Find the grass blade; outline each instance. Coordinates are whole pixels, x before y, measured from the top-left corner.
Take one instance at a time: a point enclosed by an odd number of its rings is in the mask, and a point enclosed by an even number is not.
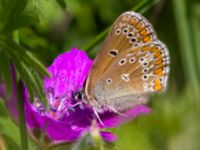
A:
[[[11,96],[12,88],[12,77],[10,67],[10,63],[8,59],[9,59],[3,50],[2,52],[1,50],[0,55],[0,66],[1,70],[0,68],[1,72],[2,70],[1,74],[2,78],[3,76],[3,80],[5,84],[7,97],[10,97]]]
[[[187,80],[191,86],[193,90],[196,94],[200,92],[198,90],[199,88],[197,74],[195,66],[194,53],[194,47],[192,41],[193,37],[192,34],[190,21],[187,13],[186,5],[186,1],[180,0],[173,0],[174,10],[176,23],[178,32],[179,40],[179,44],[182,51],[182,60],[184,64],[185,69],[185,73],[187,77]]]

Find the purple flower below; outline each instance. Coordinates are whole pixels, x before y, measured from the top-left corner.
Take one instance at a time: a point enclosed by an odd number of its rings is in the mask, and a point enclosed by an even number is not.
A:
[[[83,51],[79,50],[73,47],[72,50],[59,55],[48,69],[51,75],[51,78],[44,78],[44,85],[45,89],[48,99],[48,103],[50,107],[50,111],[45,111],[44,107],[36,97],[34,104],[29,103],[29,99],[28,92],[25,90],[26,99],[25,104],[25,110],[27,125],[30,131],[32,137],[35,139],[37,138],[35,134],[36,131],[43,132],[53,144],[76,141],[81,138],[84,133],[89,132],[92,121],[95,116],[90,106],[85,105],[82,107],[78,106],[76,107],[72,107],[76,102],[73,98],[72,93],[79,90],[83,88],[84,82],[88,74],[92,64],[92,60],[88,58],[87,54]],[[131,120],[141,114],[148,114],[151,109],[144,105],[140,105],[133,108],[124,114],[128,117],[120,116],[117,114],[105,112],[102,118],[103,126],[99,123],[97,124],[99,129],[106,128],[113,128],[118,126],[123,123]],[[11,101],[6,101],[7,106],[11,112],[14,119],[18,118],[18,114],[16,106],[16,88],[17,87],[13,86],[13,91]],[[116,140],[116,136],[109,132],[101,131],[100,134],[104,140],[112,142]],[[5,88],[3,84],[0,87],[0,97],[6,99],[5,92]]]

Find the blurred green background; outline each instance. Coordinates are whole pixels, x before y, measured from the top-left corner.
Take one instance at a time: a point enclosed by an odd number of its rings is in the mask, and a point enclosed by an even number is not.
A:
[[[12,54],[3,51],[2,45],[7,43],[11,39],[30,52],[36,58],[42,62],[45,66],[49,66],[57,55],[74,47],[86,50],[92,59],[94,58],[103,41],[105,29],[112,24],[117,17],[125,11],[139,7],[138,11],[148,18],[153,25],[159,37],[169,48],[171,60],[170,70],[169,85],[167,91],[157,95],[153,95],[149,104],[152,109],[152,113],[147,116],[138,117],[130,123],[121,126],[111,131],[117,134],[119,138],[112,149],[120,150],[200,150],[200,53],[200,0],[117,0],[16,0],[0,0],[0,51],[1,55],[9,59],[14,58]],[[0,100],[0,145],[3,140],[9,150],[19,149],[19,132],[17,127],[11,120],[5,107],[3,102]],[[4,65],[7,59],[1,59],[0,63]],[[14,47],[11,43],[10,50]],[[145,4],[140,7],[141,3]],[[9,78],[7,81],[9,86]],[[22,73],[21,76],[26,75]]]

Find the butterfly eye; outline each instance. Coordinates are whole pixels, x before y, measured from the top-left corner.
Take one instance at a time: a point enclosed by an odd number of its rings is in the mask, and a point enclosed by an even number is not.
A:
[[[75,100],[82,100],[83,98],[83,93],[80,91],[78,91],[73,94]]]
[[[118,35],[121,33],[121,29],[117,28],[119,29],[116,29],[115,34]]]
[[[122,59],[119,61],[119,65],[124,65],[126,63],[126,59]]]

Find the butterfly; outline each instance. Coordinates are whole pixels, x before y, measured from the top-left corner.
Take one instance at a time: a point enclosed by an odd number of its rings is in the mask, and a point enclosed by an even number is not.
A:
[[[164,43],[159,40],[152,26],[146,18],[136,12],[128,11],[119,16],[113,25],[105,40],[101,49],[97,55],[92,66],[92,68],[86,80],[85,87],[82,93],[85,100],[92,106],[99,121],[101,120],[98,114],[105,107],[119,114],[124,112],[129,109],[134,107],[134,106],[147,103],[150,95],[162,91],[166,89],[169,71],[170,58],[168,50]]]

